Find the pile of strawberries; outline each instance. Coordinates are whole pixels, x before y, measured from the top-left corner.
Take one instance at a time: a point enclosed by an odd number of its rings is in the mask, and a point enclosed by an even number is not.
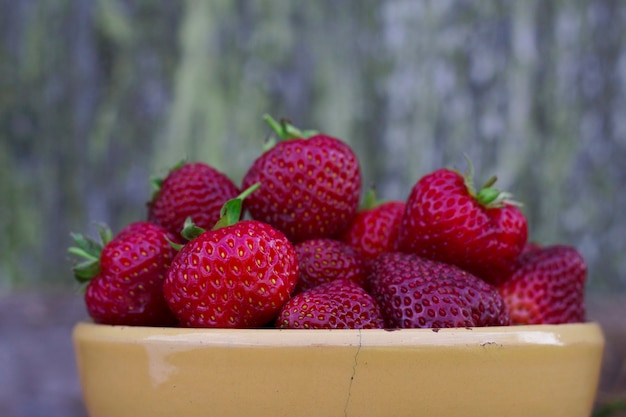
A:
[[[471,163],[467,174],[441,168],[417,180],[406,201],[377,202],[370,192],[361,206],[362,180],[358,158],[347,144],[326,134],[299,130],[287,122],[264,117],[278,137],[249,168],[240,186],[211,166],[201,162],[183,162],[171,170],[163,180],[154,181],[155,189],[144,219],[135,221],[115,235],[106,227],[100,226],[100,241],[73,233],[75,244],[69,251],[82,259],[73,263],[74,276],[86,284],[85,297],[87,311],[96,323],[124,325],[239,328],[432,328],[580,322],[585,320],[584,295],[586,264],[575,248],[566,245],[542,246],[528,242],[527,220],[510,195],[494,188],[495,178],[477,190],[472,181]]]

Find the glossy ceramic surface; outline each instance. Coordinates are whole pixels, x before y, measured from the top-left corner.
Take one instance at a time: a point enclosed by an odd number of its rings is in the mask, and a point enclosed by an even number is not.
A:
[[[528,326],[466,329],[418,330],[245,330],[154,328],[97,325],[85,322],[76,325],[73,336],[77,361],[86,406],[91,417],[212,417],[347,417],[457,416],[504,417],[527,416],[573,417],[590,415],[596,393],[604,343],[601,329],[594,323],[548,326]]]

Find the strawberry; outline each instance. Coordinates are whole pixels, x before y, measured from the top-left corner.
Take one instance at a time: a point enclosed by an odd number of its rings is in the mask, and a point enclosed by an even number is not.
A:
[[[540,248],[541,246],[541,245],[535,242],[527,242],[527,243],[524,247],[520,255]]]
[[[183,326],[192,327],[249,328],[262,326],[273,320],[294,289],[298,274],[298,264],[294,247],[281,232],[267,224],[254,220],[239,220],[243,197],[251,188],[235,199],[229,201],[222,211],[224,215],[213,230],[195,229],[201,233],[184,245],[174,259],[165,280],[164,291],[168,304]]]
[[[300,131],[286,122],[278,123],[268,116],[264,119],[273,127],[283,140],[265,152],[255,160],[243,178],[242,188],[246,188],[255,183],[262,182],[262,188],[246,200],[246,207],[253,218],[267,223],[282,231],[294,244],[305,240],[335,236],[345,229],[356,213],[361,191],[361,174],[358,160],[352,149],[348,145],[336,138],[323,134]]]
[[[110,230],[104,226],[100,228],[101,243],[77,234],[72,235],[77,246],[69,249],[71,253],[87,259],[73,268],[77,279],[87,284],[85,295],[85,302],[89,314],[95,322],[114,325],[162,326],[175,324],[176,320],[166,304],[163,294],[163,282],[168,268],[176,253],[169,243],[172,238],[165,229],[148,222],[135,222],[128,225],[113,238]]]
[[[236,185],[225,175],[214,168],[202,162],[183,162],[174,167],[164,179],[157,179],[152,182],[155,189],[152,199],[148,204],[148,220],[165,228],[175,236],[179,236],[186,219],[190,217],[197,226],[204,228],[210,228],[220,219],[220,210],[224,203],[238,195],[239,191]]]
[[[384,328],[384,321],[379,307],[375,300],[359,285],[348,279],[337,279],[330,282],[325,283],[296,295],[287,302],[281,310],[276,321],[276,327],[294,329],[300,328],[305,329],[359,329]]]
[[[347,230],[341,235],[339,239],[355,248],[363,257],[368,264],[375,258],[382,253],[389,252],[394,250],[405,207],[405,202],[401,201],[389,201],[379,204],[372,190],[368,195],[364,207],[360,209]]]
[[[586,264],[579,252],[573,247],[562,245],[532,248],[523,253],[518,260],[515,270],[510,278],[502,284],[498,288],[507,306],[513,324],[554,324],[583,322],[585,318],[584,291],[587,271]]]
[[[305,241],[295,245],[299,266],[299,276],[294,293],[298,293],[326,282],[341,278],[346,278],[362,286],[365,282],[366,276],[366,270],[362,256],[353,248],[346,244],[337,240],[326,238],[318,238]]]
[[[470,163],[470,173],[464,176],[453,170],[439,169],[421,178],[412,189],[407,202],[398,237],[398,247],[400,251],[414,254],[431,259],[456,265],[492,284],[503,282],[511,274],[515,261],[525,246],[527,239],[527,221],[522,212],[509,200],[510,194],[501,192],[493,187],[495,176],[476,193],[472,184]]]
[[[422,258],[412,254],[396,253],[386,253],[379,256],[372,264],[372,271],[369,277],[370,292],[379,304],[384,315],[387,327],[394,328],[440,328],[496,326],[509,324],[509,317],[504,302],[496,289],[482,280],[455,266]]]

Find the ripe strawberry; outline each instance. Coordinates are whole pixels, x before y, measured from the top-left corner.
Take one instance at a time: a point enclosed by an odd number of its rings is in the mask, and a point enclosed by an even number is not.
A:
[[[492,284],[503,282],[511,274],[515,261],[523,249],[527,239],[527,221],[522,212],[507,199],[510,195],[492,188],[495,178],[490,181],[476,194],[472,184],[471,172],[465,176],[449,169],[440,169],[421,178],[413,188],[407,202],[398,238],[398,247],[400,251],[456,265]]]
[[[375,300],[362,288],[357,284],[347,279],[336,279],[303,292],[290,299],[282,308],[276,321],[276,327],[294,329],[300,328],[307,329],[359,329],[384,328],[384,321],[379,307]]]
[[[175,236],[179,236],[186,219],[190,217],[197,226],[204,228],[211,228],[220,219],[220,210],[225,202],[235,197],[239,194],[238,188],[228,177],[209,165],[201,162],[190,162],[180,164],[174,167],[163,180],[153,180],[155,191],[152,201],[148,203],[148,220],[162,226]]]
[[[521,255],[528,252],[541,248],[541,247],[542,246],[535,242],[527,242],[527,243],[524,247],[520,255]]]
[[[587,271],[585,261],[575,248],[562,245],[549,246],[549,247],[530,249],[520,256],[515,270],[512,276],[498,288],[507,306],[513,324],[554,324],[583,322],[585,318],[584,291]]]
[[[248,188],[252,183],[262,182],[262,188],[246,200],[246,206],[253,218],[267,223],[282,231],[294,244],[306,240],[325,237],[333,237],[345,229],[356,213],[361,191],[361,173],[357,157],[349,146],[338,139],[322,134],[313,134],[307,137],[312,132],[301,132],[285,122],[278,123],[266,115],[266,119],[283,139],[256,159],[244,177],[242,188]]]
[[[220,221],[213,230],[205,231],[184,245],[174,259],[165,280],[164,291],[168,304],[183,326],[196,327],[250,328],[262,326],[273,320],[294,289],[298,274],[298,264],[294,247],[281,232],[267,224],[253,220],[238,221],[242,197],[228,201],[227,206],[237,202],[234,215],[228,207],[222,212],[235,223]]]
[[[347,230],[341,235],[340,239],[355,248],[363,257],[368,264],[370,262],[382,253],[389,252],[395,250],[395,246],[406,203],[402,201],[390,201],[382,203],[378,203],[373,193],[368,194],[368,198],[364,207],[360,209]]]
[[[101,242],[96,242],[79,234],[73,234],[77,247],[70,248],[70,253],[86,258],[84,262],[74,267],[75,276],[79,281],[88,283],[85,294],[85,302],[89,314],[95,322],[114,325],[131,325],[158,326],[173,325],[176,321],[168,307],[163,296],[163,283],[167,269],[175,255],[175,251],[169,244],[170,237],[165,229],[148,222],[134,222],[127,226],[112,239],[110,229],[104,227],[100,229]]]
[[[324,283],[343,278],[351,280],[361,286],[365,284],[366,274],[365,264],[362,257],[355,249],[340,241],[327,238],[321,238],[304,241],[295,246],[300,271],[294,294],[298,293]]]
[[[370,292],[380,305],[388,328],[435,328],[496,326],[509,324],[509,317],[503,300],[495,288],[478,278],[452,265],[426,259],[411,254],[395,253],[386,253],[379,256],[372,264],[372,271],[369,277]]]

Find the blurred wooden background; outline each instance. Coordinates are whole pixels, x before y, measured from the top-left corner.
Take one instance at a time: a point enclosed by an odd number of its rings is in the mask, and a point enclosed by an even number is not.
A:
[[[530,1],[460,0],[261,1],[79,0],[0,0],[0,288],[72,285],[66,253],[70,231],[94,231],[94,222],[108,222],[116,231],[129,221],[144,217],[151,174],[162,174],[182,157],[209,162],[239,182],[247,167],[258,154],[268,130],[261,120],[262,113],[289,118],[300,127],[321,129],[350,143],[361,158],[366,184],[375,183],[382,198],[405,198],[416,179],[441,165],[465,169],[464,152],[473,159],[480,183],[496,172],[500,184],[524,202],[532,239],[546,243],[568,243],[581,249],[590,266],[590,290],[626,290],[626,218],[620,210],[626,205],[626,168],[626,2],[615,0]]]

